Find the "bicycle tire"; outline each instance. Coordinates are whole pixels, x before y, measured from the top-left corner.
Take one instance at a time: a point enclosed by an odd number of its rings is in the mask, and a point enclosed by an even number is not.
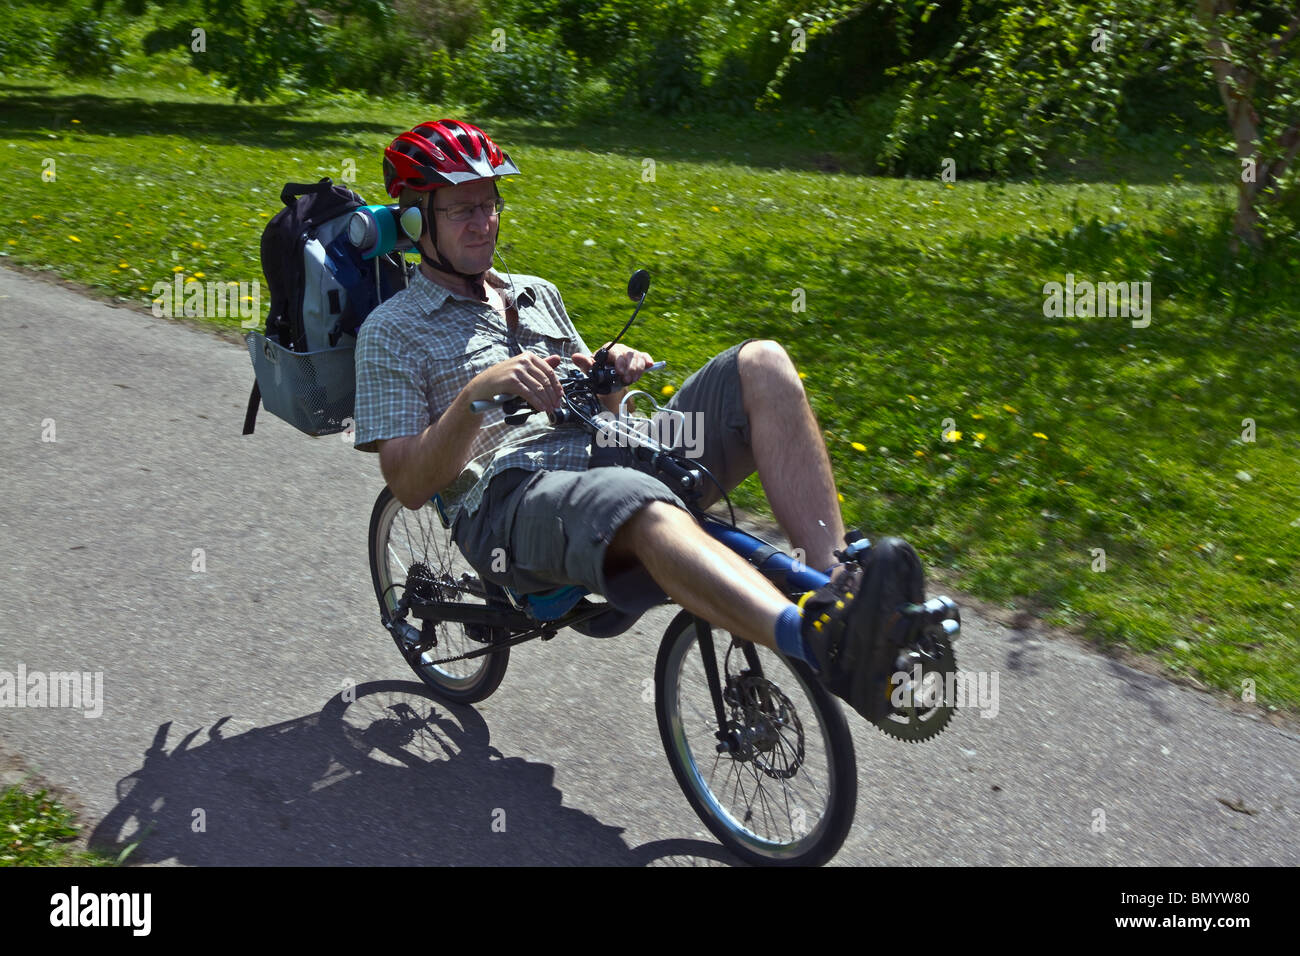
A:
[[[791,662],[766,648],[753,645],[766,680],[787,705],[772,702],[767,707],[779,714],[750,710],[748,716],[758,713],[769,725],[757,735],[760,745],[745,754],[717,752],[717,720],[698,647],[694,615],[682,610],[664,633],[656,663],[656,715],[668,762],[693,809],[715,837],[744,861],[758,865],[818,866],[835,856],[846,838],[856,812],[857,786],[856,760],[850,731],[840,707],[802,662]],[[710,627],[723,686],[743,691],[741,672],[732,673],[732,634]],[[728,700],[728,726],[733,728],[746,712],[741,704]],[[797,729],[796,766],[781,763],[792,751],[786,729]],[[778,800],[774,805],[762,791],[768,780],[779,783]],[[807,752],[808,743],[820,744],[821,755],[813,760]],[[726,805],[739,794],[742,805],[734,811]],[[784,807],[786,820],[774,819],[771,812]],[[805,720],[816,724],[815,732],[803,728]],[[746,793],[745,781],[753,785],[753,794]]]
[[[451,598],[463,603],[486,604],[502,601],[493,585],[482,581],[465,560],[431,501],[415,512],[404,507],[386,486],[378,497],[372,511],[369,535],[369,556],[372,579],[385,628],[391,623],[411,566],[418,562],[425,564],[439,584],[444,599]],[[507,639],[506,629],[494,628],[475,634],[469,625],[435,620],[437,646],[428,650],[408,649],[396,633],[389,631],[400,653],[417,676],[440,698],[452,703],[467,704],[481,701],[495,692],[504,677],[509,661],[509,647],[503,647],[483,656],[440,665],[431,664],[430,660],[461,654]]]

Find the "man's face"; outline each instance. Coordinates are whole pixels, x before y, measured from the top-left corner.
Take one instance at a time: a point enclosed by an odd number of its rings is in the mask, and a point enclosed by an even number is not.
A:
[[[480,180],[469,183],[440,188],[430,193],[428,214],[436,218],[437,245],[444,258],[457,270],[467,273],[479,273],[491,266],[499,224],[498,217],[486,215],[484,205],[490,210],[496,195],[492,180]],[[459,222],[449,216],[470,211],[469,217]]]

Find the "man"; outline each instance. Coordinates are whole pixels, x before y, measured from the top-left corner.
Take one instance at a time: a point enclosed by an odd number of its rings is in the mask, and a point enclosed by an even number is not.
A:
[[[703,532],[670,487],[628,463],[592,468],[590,436],[581,429],[551,427],[542,414],[517,427],[505,424],[501,410],[473,414],[470,403],[504,393],[521,396],[537,411],[557,410],[561,403],[560,375],[594,364],[554,285],[535,276],[515,275],[507,282],[491,268],[503,206],[495,181],[520,170],[478,127],[451,120],[427,123],[397,137],[385,152],[385,185],[410,220],[418,208],[421,265],[410,286],[378,307],[361,326],[357,347],[356,448],[378,452],[385,481],[405,507],[417,509],[437,492],[455,513],[454,538],[470,562],[487,578],[529,593],[575,583],[606,597],[615,607],[638,614],[668,595],[681,606],[738,636],[806,661],[827,685],[872,720],[881,714],[887,694],[884,683],[894,661],[883,631],[896,621],[899,604],[924,601],[923,571],[913,549],[894,538],[873,543],[865,571],[855,562],[840,569],[833,583],[793,603],[747,562]],[[729,491],[757,469],[777,520],[813,568],[831,568],[844,531],[827,453],[797,372],[779,343],[749,340],[715,357],[677,391],[669,407],[703,416],[703,463]],[[653,360],[647,353],[618,344],[609,353],[625,384],[635,383]],[[490,570],[500,554],[507,557],[507,572]],[[604,400],[613,412],[621,392]]]

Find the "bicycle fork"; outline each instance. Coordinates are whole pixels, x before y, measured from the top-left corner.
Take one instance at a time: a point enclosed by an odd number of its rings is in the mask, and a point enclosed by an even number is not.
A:
[[[740,751],[742,742],[728,720],[726,696],[712,636],[712,627],[706,620],[695,617],[694,624],[702,661],[714,706],[718,729],[714,734],[719,742],[716,748],[719,753],[733,754]],[[733,639],[739,646],[747,664],[748,673],[762,678],[762,668],[755,648],[751,642]]]

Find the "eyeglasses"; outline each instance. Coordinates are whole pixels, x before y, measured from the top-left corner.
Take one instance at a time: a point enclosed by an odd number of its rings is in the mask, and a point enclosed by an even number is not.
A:
[[[505,200],[500,196],[480,204],[468,203],[458,203],[444,207],[432,207],[436,210],[442,212],[448,221],[456,222],[465,221],[471,218],[476,210],[482,210],[489,219],[500,214],[505,205]]]

